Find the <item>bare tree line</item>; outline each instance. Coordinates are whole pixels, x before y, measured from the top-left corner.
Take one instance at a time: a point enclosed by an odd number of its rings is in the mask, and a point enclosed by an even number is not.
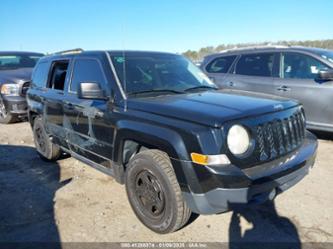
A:
[[[221,44],[215,47],[214,46],[210,46],[204,47],[197,51],[193,50],[187,50],[187,51],[183,53],[183,55],[194,61],[198,61],[202,60],[203,57],[209,54],[218,52],[222,51],[226,49],[245,47],[251,46],[272,45],[281,45],[298,46],[315,47],[329,49],[333,49],[333,39],[328,39],[326,40],[318,40],[296,41],[285,41],[271,42],[249,43],[227,44]]]

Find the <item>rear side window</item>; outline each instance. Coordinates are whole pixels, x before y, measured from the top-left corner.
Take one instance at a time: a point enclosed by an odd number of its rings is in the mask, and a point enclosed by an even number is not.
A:
[[[236,74],[254,76],[272,76],[274,57],[274,53],[259,53],[261,54],[256,54],[242,55],[237,64],[236,69]]]
[[[224,57],[220,57],[215,59],[210,63],[207,65],[206,70],[209,73],[226,73],[230,70],[229,69],[236,57],[237,56],[228,56]]]
[[[51,77],[50,76],[50,81],[48,87],[56,90],[60,90],[63,91],[64,89],[68,66],[68,61],[57,61],[53,63]]]
[[[32,78],[32,85],[36,87],[45,87],[47,82],[49,69],[49,63],[47,62],[42,62],[38,64],[34,70],[34,72]]]
[[[70,89],[71,92],[77,92],[78,87],[80,83],[99,83],[102,88],[104,86],[106,81],[101,66],[97,60],[93,59],[76,59],[74,65],[73,74]]]

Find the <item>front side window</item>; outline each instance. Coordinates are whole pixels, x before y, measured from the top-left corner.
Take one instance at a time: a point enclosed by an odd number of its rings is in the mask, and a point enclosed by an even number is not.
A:
[[[71,92],[77,92],[79,84],[82,83],[98,83],[102,87],[105,83],[105,78],[101,67],[98,61],[94,59],[76,59],[74,65],[73,74],[70,89]]]
[[[42,55],[38,55],[32,54],[33,55],[25,54],[0,54],[0,70],[9,70],[21,68],[33,68],[36,64],[38,60],[42,57]]]
[[[214,59],[211,63],[210,62],[206,68],[206,71],[209,73],[227,73],[229,69],[236,57],[237,56],[225,56],[227,57],[222,57]]]
[[[46,85],[47,80],[48,76],[49,68],[49,63],[45,62],[42,62],[38,64],[33,73],[32,78],[32,83],[34,86],[41,87],[45,87]]]
[[[333,51],[331,50],[319,50],[321,51],[316,52],[318,51],[314,52],[319,55],[322,58],[326,60],[331,63],[333,63]]]
[[[314,58],[310,56],[302,54],[296,53],[284,53],[283,55],[282,53],[281,70],[282,68],[281,76],[282,78],[293,79],[314,79],[318,76],[319,71],[327,69],[327,66],[322,63]]]
[[[128,95],[142,93],[153,94],[161,94],[165,93],[169,94],[176,93],[182,93],[196,89],[211,89],[216,87],[201,70],[185,58],[179,55],[151,53],[143,54],[145,53],[140,54],[112,55],[111,58],[116,70],[117,75]]]
[[[268,77],[272,76],[274,59],[274,53],[261,53],[259,54],[254,54],[242,55],[240,59],[238,61],[236,67],[236,74],[254,76],[264,76]]]

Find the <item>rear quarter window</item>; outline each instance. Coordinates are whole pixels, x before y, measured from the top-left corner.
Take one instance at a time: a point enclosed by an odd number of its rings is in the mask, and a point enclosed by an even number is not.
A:
[[[227,57],[222,57],[216,58],[212,61],[206,66],[206,71],[209,73],[227,73],[229,70],[232,64],[236,58],[236,56],[225,56]]]
[[[50,63],[46,62],[41,62],[37,64],[33,72],[32,77],[32,86],[43,88],[41,87],[46,87],[50,65]]]

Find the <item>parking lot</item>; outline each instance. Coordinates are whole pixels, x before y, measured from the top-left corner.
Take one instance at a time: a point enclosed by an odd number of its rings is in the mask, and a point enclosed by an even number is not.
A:
[[[321,135],[316,164],[310,174],[296,186],[277,198],[274,202],[263,206],[237,210],[223,214],[206,216],[192,217],[191,224],[174,233],[166,235],[159,235],[152,232],[143,226],[134,215],[128,202],[124,187],[111,178],[71,158],[64,158],[55,163],[48,163],[41,161],[35,152],[30,128],[27,122],[0,126],[0,241],[20,241],[105,242],[138,241],[149,242],[153,241],[158,242],[164,241],[171,242],[208,242],[263,241],[270,242],[274,241],[293,242],[333,242],[333,191],[332,187],[333,171],[333,142],[327,135]]]

